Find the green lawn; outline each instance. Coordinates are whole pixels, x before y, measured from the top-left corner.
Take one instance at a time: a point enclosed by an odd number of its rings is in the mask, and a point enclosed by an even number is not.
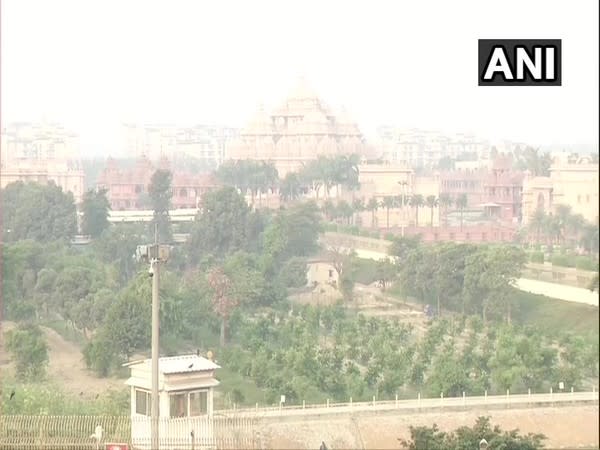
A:
[[[592,336],[598,336],[600,328],[599,323],[599,308],[594,306],[565,301],[514,289],[514,297],[517,305],[513,312],[513,319],[516,324],[534,326],[551,334],[570,332]],[[402,294],[399,286],[395,286],[386,292],[400,299],[407,298]],[[418,303],[415,299],[409,300]],[[431,305],[436,304],[432,300]]]
[[[545,331],[554,332],[574,332],[580,334],[590,334],[597,335],[599,332],[599,311],[598,307],[565,301],[548,297],[515,290],[515,298],[518,303],[518,310],[515,314],[515,320],[519,323],[525,325],[529,324],[534,325]]]

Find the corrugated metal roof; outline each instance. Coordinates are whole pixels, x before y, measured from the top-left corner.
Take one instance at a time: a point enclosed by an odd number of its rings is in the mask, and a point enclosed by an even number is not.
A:
[[[183,355],[171,357],[163,357],[159,358],[159,371],[164,374],[171,374],[206,371],[210,371],[221,368],[220,366],[206,358],[193,354],[191,355]],[[123,365],[129,367],[142,364],[146,365],[150,370],[151,366],[151,359],[145,359],[147,360],[135,361]]]

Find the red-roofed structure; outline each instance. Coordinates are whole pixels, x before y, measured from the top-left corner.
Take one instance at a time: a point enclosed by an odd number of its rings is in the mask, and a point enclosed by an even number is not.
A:
[[[133,167],[128,169],[122,169],[118,167],[117,162],[113,159],[108,159],[106,167],[99,177],[96,187],[107,189],[107,194],[112,210],[135,210],[148,209],[149,205],[147,203],[148,189],[153,174],[158,168],[171,170],[169,160],[162,160],[158,163],[158,167],[154,166],[149,159],[143,157],[138,159]],[[214,176],[210,174],[197,175],[180,171],[172,171],[173,175],[172,182],[173,195],[172,204],[173,209],[198,208],[204,193],[217,187],[218,183]]]

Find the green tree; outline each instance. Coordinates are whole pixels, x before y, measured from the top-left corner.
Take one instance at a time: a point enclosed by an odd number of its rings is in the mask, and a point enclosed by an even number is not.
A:
[[[64,239],[70,239],[77,231],[77,222],[76,209],[72,193],[64,193],[61,188],[51,182],[46,185],[31,183],[26,184],[19,181],[8,185],[2,192],[3,238],[3,242],[15,242],[19,240],[31,239],[42,242]]]
[[[546,220],[546,215],[543,209],[538,207],[535,211],[531,218],[530,218],[528,226],[531,231],[535,234],[536,238],[536,243],[539,245],[541,242],[541,235],[545,228]]]
[[[520,276],[527,257],[523,250],[516,247],[505,246],[484,248],[468,256],[466,262],[464,281],[464,294],[471,304],[481,307],[482,319],[486,320],[489,309],[496,310],[504,310],[506,321],[510,323],[511,319],[513,284]]]
[[[136,267],[133,257],[136,251],[137,246],[153,242],[153,233],[149,234],[146,226],[142,224],[137,224],[130,223],[126,224],[116,224],[105,230],[92,244],[92,248],[94,252],[99,258],[103,262],[114,265],[117,269],[121,286],[126,285],[129,280],[135,275]]]
[[[517,149],[515,152],[515,159],[516,167],[521,170],[529,170],[533,176],[550,176],[550,167],[552,163],[552,160],[549,152],[541,153],[539,149],[527,146],[525,149]]]
[[[422,194],[414,194],[409,200],[410,204],[414,209],[415,207],[415,225],[419,227],[419,208],[423,207],[425,204],[425,202]]]
[[[192,263],[198,263],[202,255],[211,254],[219,257],[245,248],[248,243],[248,226],[250,214],[250,209],[243,196],[230,186],[206,193],[203,198],[202,207],[193,225],[190,237],[187,244],[187,252]]]
[[[447,219],[448,209],[452,206],[453,202],[453,200],[450,194],[446,193],[441,193],[438,200],[440,208],[441,207],[442,208],[444,220],[444,224],[447,225]]]
[[[220,346],[225,347],[227,336],[227,323],[234,309],[240,303],[235,296],[234,289],[231,281],[222,268],[216,267],[211,270],[208,275],[208,282],[213,294],[212,300],[214,310],[220,319]]]
[[[151,231],[153,236],[155,227],[157,228],[159,242],[170,242],[172,238],[171,223],[169,213],[171,208],[172,190],[172,175],[169,170],[157,169],[152,176],[148,190],[154,214]]]
[[[433,226],[434,209],[438,206],[439,202],[439,201],[434,195],[430,195],[426,197],[425,202],[426,206],[429,208],[431,213],[430,218],[430,226]]]
[[[357,219],[356,215],[365,210],[365,206],[364,201],[363,199],[354,199],[352,203],[352,207],[356,216],[353,219],[353,224],[357,225]]]
[[[292,257],[282,266],[281,277],[282,281],[286,287],[299,288],[307,285],[307,262],[305,258],[299,257]]]
[[[599,226],[589,223],[584,226],[581,234],[580,243],[585,250],[589,254],[598,254],[599,250]]]
[[[420,248],[421,242],[421,238],[419,234],[414,236],[395,237],[389,249],[389,254],[398,258],[402,261],[408,257],[409,252],[414,251]]]
[[[151,328],[151,285],[147,274],[145,270],[135,278],[129,284],[119,295],[109,308],[103,326],[99,329],[94,341],[107,344],[116,357],[128,359],[137,351],[147,350],[150,346]]]
[[[466,392],[470,391],[470,382],[468,376],[468,372],[464,365],[463,361],[455,353],[453,344],[443,350],[434,362],[427,380],[427,388],[431,397],[437,397],[442,393],[447,397],[457,397],[462,395],[462,392]]]
[[[6,333],[6,342],[7,350],[11,353],[16,365],[17,376],[27,379],[41,379],[45,374],[46,367],[49,361],[48,347],[43,335],[42,331],[37,325],[30,323],[18,324],[16,329],[11,330]]]
[[[381,205],[383,207],[386,209],[386,228],[390,229],[389,228],[390,224],[389,223],[389,213],[391,208],[395,207],[395,200],[393,196],[387,196],[383,198]]]
[[[376,276],[379,283],[383,291],[385,290],[396,276],[398,269],[396,265],[388,258],[377,261],[376,266]]]
[[[109,227],[108,216],[110,208],[110,204],[106,195],[108,190],[104,189],[100,189],[98,190],[89,190],[84,194],[81,208],[83,213],[82,226],[82,230],[83,234],[92,236],[94,238],[100,236],[103,231]]]
[[[379,203],[376,198],[370,198],[367,204],[366,205],[366,209],[371,212],[371,216],[372,218],[371,223],[371,227],[375,227],[376,220],[376,216],[375,215],[379,207]]]
[[[460,212],[460,228],[462,231],[464,220],[464,212],[467,207],[468,203],[468,199],[466,194],[463,193],[458,196],[455,203],[457,208]]]
[[[545,436],[541,434],[530,434],[525,435],[519,434],[518,430],[502,431],[498,426],[492,427],[488,417],[479,417],[473,427],[461,427],[450,433],[440,431],[435,423],[432,427],[422,426],[410,428],[410,440],[399,439],[404,448],[408,450],[463,450],[478,449],[481,440],[485,438],[489,450],[500,450],[504,449],[519,450],[535,450],[542,449]]]
[[[298,174],[294,172],[289,172],[282,181],[280,185],[280,196],[282,200],[286,202],[290,202],[295,200],[299,198],[302,192],[302,184],[300,178]]]

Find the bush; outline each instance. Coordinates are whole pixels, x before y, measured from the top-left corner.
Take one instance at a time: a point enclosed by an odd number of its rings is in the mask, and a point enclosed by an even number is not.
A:
[[[119,363],[119,359],[111,345],[107,340],[101,337],[87,343],[83,351],[84,359],[87,367],[95,372],[99,377],[106,377],[110,375],[112,371]]]
[[[544,256],[543,252],[537,251],[530,253],[530,261],[533,263],[537,263],[542,264],[544,261]]]
[[[16,364],[16,370],[19,377],[27,379],[38,379],[43,377],[49,360],[48,347],[41,329],[36,324],[21,324],[17,328],[6,333],[6,348],[11,352]]]
[[[388,241],[394,241],[395,237],[396,236],[392,233],[389,232],[385,234],[384,239]]]
[[[575,265],[574,259],[572,256],[566,255],[554,255],[551,259],[552,264],[557,266],[566,267],[574,267]]]
[[[584,256],[577,256],[575,259],[575,266],[577,269],[591,271],[598,271],[598,261],[595,260],[591,258]]]

